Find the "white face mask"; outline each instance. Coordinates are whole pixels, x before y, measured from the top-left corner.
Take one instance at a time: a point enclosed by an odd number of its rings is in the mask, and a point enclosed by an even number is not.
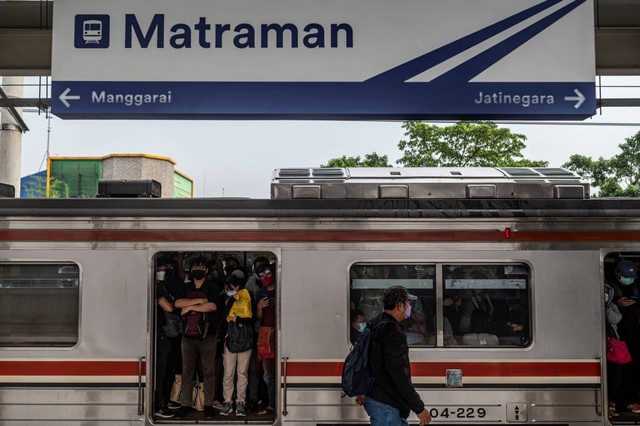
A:
[[[159,281],[164,281],[165,277],[165,271],[163,270],[156,272],[156,280]]]
[[[237,294],[237,291],[235,290],[231,290],[233,291],[227,291],[226,293],[228,297],[232,297]]]
[[[412,308],[411,304],[408,304],[407,308],[404,315],[405,317],[405,319],[407,319],[411,316],[411,312]]]

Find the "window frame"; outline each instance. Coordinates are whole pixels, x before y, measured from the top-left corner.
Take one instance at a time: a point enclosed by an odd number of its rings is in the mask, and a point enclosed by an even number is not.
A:
[[[43,350],[41,349],[66,351],[76,349],[81,344],[82,336],[82,304],[83,282],[83,268],[81,263],[75,259],[49,259],[45,260],[39,259],[4,259],[0,261],[0,266],[18,266],[22,265],[35,266],[40,266],[55,265],[59,267],[72,265],[77,268],[77,314],[75,317],[75,341],[66,343],[36,343],[36,340],[22,344],[8,344],[0,343],[0,351]]]
[[[360,259],[349,264],[347,271],[348,285],[347,310],[347,328],[346,341],[350,342],[349,334],[351,326],[350,319],[351,306],[354,301],[352,297],[353,290],[351,273],[354,268],[362,265],[377,266],[423,265],[435,267],[434,283],[435,305],[435,318],[434,325],[435,345],[409,345],[410,350],[452,349],[471,350],[529,350],[534,344],[535,337],[534,316],[534,294],[533,290],[534,270],[530,262],[521,259],[517,260],[485,260],[453,259],[430,261],[419,259],[412,259],[405,261],[366,260]],[[518,346],[512,345],[480,346],[462,345],[461,343],[455,346],[451,345],[445,345],[444,326],[444,304],[443,306],[445,288],[444,271],[444,266],[461,266],[459,265],[480,266],[493,266],[498,267],[502,266],[517,265],[525,267],[527,272],[526,277],[526,287],[522,290],[526,296],[527,300],[528,341],[526,345]]]

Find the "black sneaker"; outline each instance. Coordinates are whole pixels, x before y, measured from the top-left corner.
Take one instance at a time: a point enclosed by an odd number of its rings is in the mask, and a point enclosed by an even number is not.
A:
[[[257,413],[258,409],[258,405],[257,401],[253,400],[247,400],[245,404],[246,408],[248,412]]]
[[[172,418],[175,416],[175,413],[169,409],[166,405],[163,404],[154,414],[157,417],[165,419]]]
[[[244,404],[242,403],[237,403],[236,406],[236,416],[246,416],[246,409]]]
[[[215,411],[213,407],[214,406],[205,406],[204,409],[205,419],[210,420],[214,418],[215,416]]]
[[[188,413],[189,411],[188,407],[184,406],[182,406],[177,410],[176,410],[174,414],[174,418],[179,419],[184,419]]]
[[[225,402],[223,408],[219,411],[220,415],[226,416],[230,415],[233,411],[233,406],[231,402]]]

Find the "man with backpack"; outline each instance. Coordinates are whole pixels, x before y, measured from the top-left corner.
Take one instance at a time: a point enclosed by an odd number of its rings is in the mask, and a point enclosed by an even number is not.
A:
[[[208,260],[203,257],[196,257],[191,262],[190,268],[191,282],[185,283],[175,303],[175,307],[181,310],[181,329],[183,336],[181,346],[182,359],[181,408],[176,414],[175,418],[184,418],[188,409],[192,404],[191,400],[198,355],[200,356],[203,378],[205,397],[205,419],[212,419],[214,415],[213,405],[216,387],[215,378],[215,362],[217,341],[216,330],[217,318],[216,311],[220,305],[220,288],[212,282],[206,279],[208,271]]]
[[[412,410],[417,414],[421,426],[425,425],[431,421],[431,417],[423,402],[413,386],[411,381],[408,345],[406,339],[399,322],[411,316],[411,302],[415,300],[416,296],[410,295],[403,286],[391,286],[385,290],[383,298],[384,312],[374,318],[371,322],[371,338],[368,356],[368,371],[374,380],[373,385],[365,395],[356,397],[356,402],[364,407],[370,418],[372,426],[387,426],[408,425],[407,418]]]

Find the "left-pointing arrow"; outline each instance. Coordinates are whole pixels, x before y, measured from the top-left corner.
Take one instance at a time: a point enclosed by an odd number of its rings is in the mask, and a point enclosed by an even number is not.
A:
[[[69,93],[71,89],[67,88],[59,97],[60,100],[67,108],[70,107],[70,102],[69,104],[68,100],[79,100],[81,96],[77,95],[69,95]]]

